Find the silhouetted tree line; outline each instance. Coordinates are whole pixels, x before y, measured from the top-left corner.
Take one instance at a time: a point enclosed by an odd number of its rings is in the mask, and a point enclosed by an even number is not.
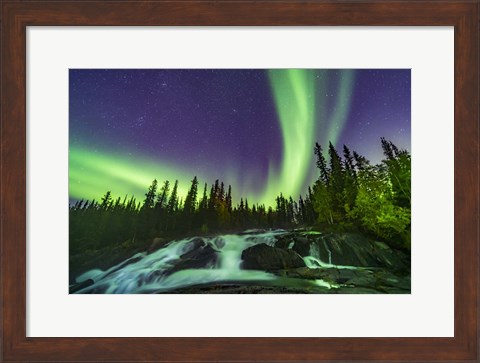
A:
[[[343,146],[343,159],[330,142],[326,155],[317,142],[314,149],[320,174],[318,179],[305,196],[300,196],[298,200],[280,194],[276,199],[274,208],[259,204],[249,204],[248,200],[243,198],[234,206],[232,199],[232,187],[218,180],[209,187],[206,182],[201,189],[196,175],[192,180],[190,188],[184,200],[178,197],[178,180],[173,185],[167,180],[160,186],[157,180],[153,180],[146,193],[143,201],[138,201],[134,197],[113,199],[110,192],[106,193],[100,201],[79,201],[70,207],[70,253],[87,248],[94,249],[125,243],[134,244],[157,236],[193,233],[208,233],[241,230],[248,228],[291,228],[314,225],[324,229],[355,229],[364,231],[401,247],[409,248],[410,236],[410,154],[405,150],[400,150],[392,143],[382,138],[381,142],[385,158],[379,165],[371,165],[367,159]]]

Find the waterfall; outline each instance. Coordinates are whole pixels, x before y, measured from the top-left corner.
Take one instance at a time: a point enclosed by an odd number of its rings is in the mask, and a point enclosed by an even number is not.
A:
[[[223,270],[227,270],[233,272],[237,272],[240,270],[241,258],[241,254],[244,249],[249,247],[253,244],[247,242],[242,236],[234,235],[228,235],[221,238],[224,242],[223,247],[219,254],[220,261],[219,268]]]
[[[148,293],[163,292],[182,287],[218,282],[274,281],[281,279],[277,276],[263,271],[241,269],[241,257],[243,250],[258,244],[264,243],[270,246],[275,245],[276,238],[288,232],[281,230],[271,231],[251,231],[236,235],[232,234],[213,237],[195,237],[172,241],[166,246],[150,254],[139,253],[105,271],[96,269],[87,272],[76,278],[77,283],[90,279],[94,281],[93,285],[84,288],[76,293]],[[212,255],[207,255],[205,265],[200,268],[175,268],[183,261],[181,256],[185,254],[208,249]]]
[[[354,266],[344,265],[337,265],[324,262],[320,259],[316,257],[312,256],[305,256],[307,257],[303,257],[303,259],[307,267],[314,269],[321,268],[333,268],[342,269],[359,270],[366,269],[368,268]]]
[[[351,269],[363,269],[360,267],[344,265],[337,265],[332,263],[332,253],[327,244],[325,240],[321,237],[324,247],[328,254],[328,262],[325,262],[321,259],[319,245],[315,242],[311,242],[309,249],[309,256],[302,257],[307,267],[315,269],[320,268],[328,268]]]
[[[319,248],[317,244],[315,243],[311,243],[309,248],[309,252],[310,256],[314,257],[318,259],[320,259],[321,258]]]
[[[322,241],[324,246],[328,253],[328,259],[329,259],[328,263],[331,264],[332,264],[332,255],[331,251],[326,243],[326,242],[324,238],[322,238]]]

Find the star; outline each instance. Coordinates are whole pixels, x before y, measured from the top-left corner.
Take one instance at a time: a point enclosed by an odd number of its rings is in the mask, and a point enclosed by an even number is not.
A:
[[[69,75],[69,118],[71,151],[72,155],[81,147],[87,150],[97,149],[99,154],[120,160],[129,153],[133,171],[145,160],[154,165],[169,165],[170,178],[179,179],[179,184],[185,189],[193,176],[188,174],[197,168],[203,172],[198,178],[210,183],[216,179],[229,181],[237,196],[248,196],[250,200],[269,204],[268,194],[273,195],[276,190],[292,188],[290,194],[302,194],[306,188],[314,182],[315,172],[309,169],[315,162],[311,144],[316,141],[325,146],[330,140],[338,148],[344,144],[375,163],[381,159],[380,137],[394,138],[400,148],[410,149],[410,70],[373,69],[343,70],[313,70],[219,69],[71,69]],[[108,164],[92,182],[84,174],[84,185],[118,185],[119,189],[127,187],[117,178],[108,179]],[[305,166],[286,182],[281,180],[280,170],[291,168],[288,163],[294,160]],[[165,168],[158,168],[159,172],[141,170],[145,178],[167,179]],[[128,192],[143,197],[144,192],[140,185],[132,184]],[[83,192],[92,194],[96,191],[84,188]],[[254,189],[247,181],[256,180]],[[303,146],[306,151],[297,160]]]

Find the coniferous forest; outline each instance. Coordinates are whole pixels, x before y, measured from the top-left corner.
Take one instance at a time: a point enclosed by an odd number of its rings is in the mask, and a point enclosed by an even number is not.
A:
[[[341,287],[341,279],[324,272],[331,270],[342,271],[342,265],[354,265],[356,258],[367,267],[388,268],[403,276],[409,275],[411,206],[410,193],[410,154],[394,145],[391,141],[381,138],[380,142],[384,158],[381,163],[373,165],[363,156],[345,146],[339,151],[330,143],[325,148],[316,142],[314,150],[318,178],[305,195],[295,196],[279,194],[273,206],[266,206],[236,195],[232,187],[217,179],[211,184],[200,185],[197,177],[193,175],[187,195],[183,198],[178,195],[178,180],[153,180],[142,199],[126,196],[113,196],[108,189],[100,200],[79,200],[70,206],[70,253],[71,293],[87,287],[88,292],[110,292],[99,289],[88,290],[88,286],[95,283],[94,275],[87,274],[78,280],[73,280],[79,272],[96,267],[102,267],[102,272],[109,274],[119,269],[135,263],[156,251],[166,250],[179,241],[194,242],[192,246],[173,252],[177,257],[166,276],[181,270],[198,271],[219,268],[218,252],[229,242],[220,241],[218,236],[250,234],[245,240],[252,240],[257,233],[262,239],[267,231],[281,231],[272,241],[269,234],[262,245],[273,249],[265,251],[256,243],[235,248],[242,253],[239,270],[264,270],[269,272],[281,270],[288,276],[293,268],[304,266],[310,270],[323,272],[314,274],[314,281],[322,281],[319,288]],[[287,278],[282,291],[270,286],[276,292],[294,292],[299,285],[303,293],[312,287],[295,284],[295,280],[303,281],[310,272],[297,272],[297,279]],[[409,279],[406,287],[387,286],[374,291],[369,284],[351,285],[361,289],[356,292],[409,292]],[[194,290],[190,288],[186,292],[203,293],[212,291]],[[140,285],[149,286],[148,276]],[[280,261],[268,261],[273,256],[277,256]],[[339,243],[349,247],[343,252]],[[261,261],[264,254],[268,254],[267,261]],[[162,292],[148,289],[139,292]],[[278,262],[282,268],[271,267]],[[232,289],[224,292],[243,292]],[[297,255],[304,259],[299,264]],[[384,281],[376,275],[375,281]],[[390,266],[395,260],[398,266]]]

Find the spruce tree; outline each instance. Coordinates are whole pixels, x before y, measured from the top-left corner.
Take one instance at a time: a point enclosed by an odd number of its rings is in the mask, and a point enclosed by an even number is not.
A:
[[[169,215],[169,216],[173,216],[173,214],[177,211],[178,207],[178,197],[177,193],[178,185],[178,180],[175,180],[174,187],[173,187],[171,195],[168,202],[167,211]]]
[[[315,145],[314,152],[317,157],[317,162],[316,162],[318,169],[319,167],[320,174],[320,178],[326,186],[327,183],[328,185],[329,179],[329,173],[324,155],[321,147],[320,144],[316,143]]]
[[[232,211],[232,198],[231,189],[231,185],[229,185],[227,194],[226,199],[227,208],[230,214]]]
[[[143,203],[143,208],[145,209],[149,209],[153,208],[155,201],[156,194],[157,188],[158,183],[156,179],[154,179],[147,192],[145,195],[145,199]]]
[[[155,208],[160,210],[165,208],[167,204],[170,182],[166,179],[163,185],[160,190],[159,194],[158,194],[156,203]]]
[[[198,181],[196,176],[195,175],[193,179],[191,182],[191,187],[185,199],[184,206],[183,210],[185,214],[189,215],[193,214],[196,208],[196,204],[198,188]]]

